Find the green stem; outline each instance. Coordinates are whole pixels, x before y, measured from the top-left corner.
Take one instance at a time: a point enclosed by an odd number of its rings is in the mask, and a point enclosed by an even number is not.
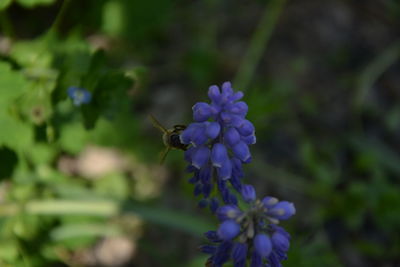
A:
[[[362,132],[363,131],[363,127],[361,118],[361,114],[366,105],[368,95],[371,89],[376,82],[387,69],[397,61],[400,57],[400,40],[396,40],[395,42],[385,49],[372,60],[365,68],[361,73],[356,81],[356,86],[353,98],[352,105],[353,112],[354,116],[352,123],[354,126],[354,128]]]
[[[59,12],[58,13],[54,21],[49,30],[49,32],[57,32],[59,29],[62,21],[65,15],[71,1],[72,0],[64,0],[61,7]]]
[[[374,84],[388,68],[399,60],[400,56],[400,40],[396,40],[395,42],[388,47],[368,64],[359,77],[358,83],[358,87],[355,93],[353,105],[358,113],[366,101],[369,90],[373,87]]]
[[[234,87],[238,88],[242,91],[245,91],[252,79],[256,68],[266,47],[274,29],[277,21],[282,10],[286,0],[271,0],[265,9],[263,16],[260,21],[258,26],[251,40],[250,39],[250,44],[246,54],[245,54],[234,81]]]

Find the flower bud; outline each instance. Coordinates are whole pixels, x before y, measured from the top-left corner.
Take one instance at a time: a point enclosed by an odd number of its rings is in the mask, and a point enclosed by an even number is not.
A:
[[[288,219],[293,215],[294,215],[296,211],[294,206],[293,203],[286,201],[280,201],[267,212],[267,214],[279,220],[284,220]]]
[[[208,162],[210,155],[210,149],[204,146],[200,146],[194,153],[192,159],[192,165],[199,169],[205,164]]]
[[[221,167],[224,162],[228,159],[227,149],[226,148],[223,144],[219,143],[215,143],[212,149],[211,156],[211,161],[215,167]]]
[[[250,152],[248,147],[242,140],[232,147],[232,148],[234,155],[242,161],[245,162],[251,158]]]
[[[267,235],[263,233],[260,233],[256,235],[253,242],[256,252],[263,258],[267,257],[271,252],[272,248],[272,244],[270,239]]]
[[[243,185],[241,192],[242,196],[244,200],[245,201],[249,203],[255,200],[256,196],[256,193],[254,187],[251,185]]]
[[[220,224],[217,232],[219,237],[224,240],[230,240],[234,238],[239,234],[240,230],[240,226],[233,220],[227,220]]]

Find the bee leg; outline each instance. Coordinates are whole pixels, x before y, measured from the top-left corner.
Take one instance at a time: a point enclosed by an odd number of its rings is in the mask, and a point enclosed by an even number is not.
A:
[[[167,146],[160,154],[160,164],[163,164],[167,155],[171,149],[171,147]]]
[[[149,114],[148,116],[152,123],[154,127],[159,129],[160,130],[164,133],[167,133],[168,132],[166,128],[161,125],[161,124],[153,115]]]

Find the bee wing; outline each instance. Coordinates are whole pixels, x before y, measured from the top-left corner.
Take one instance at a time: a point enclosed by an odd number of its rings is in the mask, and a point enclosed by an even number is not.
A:
[[[167,155],[171,149],[171,147],[167,146],[160,154],[160,164],[163,164]]]
[[[164,133],[168,133],[167,129],[162,126],[160,122],[158,122],[158,121],[153,115],[149,114],[148,116],[152,123],[154,127],[158,128],[159,129]]]

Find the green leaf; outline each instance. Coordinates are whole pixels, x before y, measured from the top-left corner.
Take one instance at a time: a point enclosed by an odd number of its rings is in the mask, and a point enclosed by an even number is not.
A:
[[[349,139],[350,143],[359,154],[359,156],[363,161],[362,167],[364,167],[367,169],[372,169],[379,165],[394,172],[398,174],[400,173],[400,156],[398,152],[390,146],[385,143],[381,140],[377,139],[361,137],[362,136],[354,136]]]
[[[7,106],[24,92],[27,84],[26,81],[21,73],[11,70],[11,66],[8,63],[0,61],[0,110],[6,106]]]
[[[5,145],[11,148],[23,149],[27,149],[33,140],[33,135],[31,127],[29,125],[25,124],[20,121],[14,119],[0,112],[0,123],[1,127],[0,136],[0,145]]]
[[[55,152],[55,148],[46,144],[40,143],[35,143],[29,151],[28,151],[30,159],[32,162],[38,165],[50,163],[54,158]]]
[[[129,190],[129,185],[124,175],[123,175],[119,173],[112,173],[103,178],[99,179],[94,182],[94,190],[97,194],[102,196],[105,197],[109,197],[115,199],[122,199],[127,196],[128,196],[129,193],[128,188]]]
[[[118,211],[118,203],[113,201],[100,200],[92,201],[86,201],[60,200],[48,200],[44,201],[30,201],[26,206],[26,210],[28,214],[53,215],[81,215],[106,217],[115,216]]]
[[[93,91],[93,99],[91,104],[82,107],[82,111],[84,120],[84,124],[87,129],[92,129],[95,125],[100,115],[112,117],[124,108],[129,100],[127,96],[127,89],[132,85],[133,81],[123,73],[119,71],[110,71],[101,75],[91,74],[95,77],[98,77],[98,81]]]
[[[210,257],[207,255],[201,255],[191,259],[187,264],[186,262],[185,266],[190,267],[203,267],[207,261],[207,259]],[[227,263],[226,262],[225,266],[228,267]]]
[[[67,249],[73,250],[77,251],[75,250],[83,249],[89,247],[96,242],[97,238],[96,236],[91,235],[88,235],[84,236],[77,236],[73,238],[63,239],[59,241],[61,246]]]
[[[17,63],[26,68],[42,69],[46,69],[50,67],[53,57],[48,48],[47,41],[46,39],[39,39],[32,41],[18,42],[13,45],[11,50],[10,55]],[[45,70],[42,71],[45,72]]]
[[[0,11],[5,9],[10,5],[12,0],[0,0]]]
[[[21,73],[11,70],[10,65],[4,62],[0,62],[0,123],[1,127],[0,136],[0,145],[5,145],[11,148],[23,148],[29,145],[32,140],[32,132],[30,127],[12,116],[9,109],[18,97],[22,96],[28,84]]]
[[[5,261],[11,261],[15,260],[18,256],[18,246],[17,242],[13,241],[10,242],[10,241],[3,240],[1,244],[0,242],[0,257],[1,261],[0,262]]]
[[[4,178],[10,178],[18,161],[17,154],[12,150],[6,147],[0,147],[0,162],[2,163],[2,167],[0,169],[0,180]]]
[[[139,216],[145,220],[154,223],[166,226],[198,236],[202,236],[203,233],[211,229],[213,229],[216,227],[209,221],[205,220],[200,217],[185,213],[179,212],[161,207],[151,206],[130,202],[123,208],[123,213],[132,213]]]
[[[43,123],[48,120],[51,116],[53,112],[51,102],[51,93],[55,87],[56,83],[55,81],[45,79],[45,81],[37,81],[31,82],[29,86],[29,90],[23,95],[18,103],[22,114],[33,123],[39,125]]]
[[[120,232],[118,228],[111,226],[113,225],[86,223],[87,224],[79,223],[75,223],[73,224],[66,224],[54,229],[50,234],[51,238],[55,241],[59,241],[67,239],[75,238],[80,237],[102,237],[116,235]]]
[[[109,1],[104,5],[103,10],[103,30],[108,34],[112,36],[117,36],[122,32],[123,26],[123,15],[124,11],[123,8],[124,8],[119,1]]]
[[[46,215],[51,216],[58,215],[62,216],[79,215],[98,217],[113,217],[119,215],[123,216],[130,215],[138,216],[147,221],[179,230],[197,236],[201,236],[205,231],[215,228],[214,224],[193,214],[184,213],[158,206],[151,206],[132,201],[124,202],[122,206],[120,202],[105,200],[87,201],[67,200],[63,200],[46,200],[45,201],[33,200],[26,203],[24,211],[30,215]],[[11,210],[11,213],[16,211],[10,208],[16,208],[10,204],[0,204],[0,210]],[[10,213],[4,212],[3,216],[9,216]]]
[[[76,154],[81,151],[82,147],[85,145],[88,140],[89,139],[88,134],[80,123],[70,123],[65,125],[64,125],[60,133],[60,137],[59,142],[62,148],[69,153]]]

